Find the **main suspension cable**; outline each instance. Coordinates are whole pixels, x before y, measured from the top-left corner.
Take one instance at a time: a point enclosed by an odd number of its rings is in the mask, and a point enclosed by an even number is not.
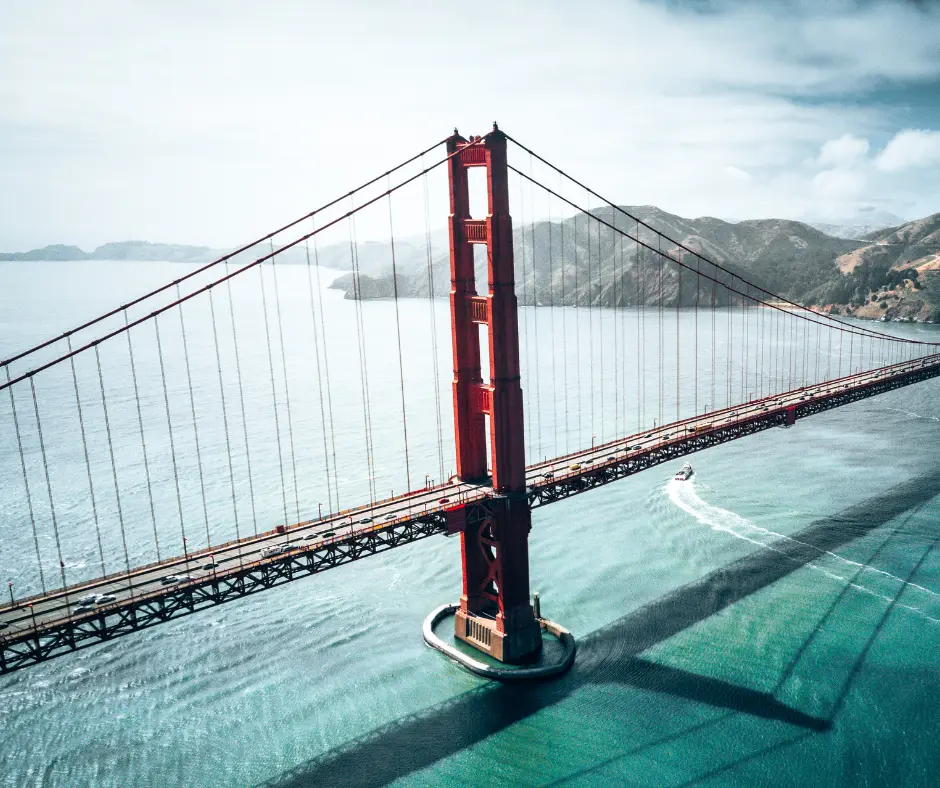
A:
[[[693,255],[701,258],[719,270],[725,270],[721,266],[696,252],[680,242],[661,233],[654,228],[592,190],[506,133],[506,138],[533,157],[571,181],[594,197],[615,208],[626,216],[655,233],[663,236],[666,240]],[[854,329],[851,324],[826,315],[827,319],[842,326],[847,330],[855,330],[859,333],[866,333],[874,336],[885,337],[890,340],[906,344],[934,346],[940,344],[935,342],[927,342],[892,336],[869,329]],[[792,307],[803,309],[802,305],[798,303],[773,293],[752,282],[741,279],[759,292],[770,298],[774,298]],[[536,182],[543,189],[550,191],[547,187]],[[563,200],[573,207],[578,207],[567,200]],[[589,215],[594,216],[584,209],[578,208]],[[515,169],[509,164],[510,169]]]
[[[63,333],[0,362],[0,367],[5,367],[12,363],[76,333],[86,329],[136,305],[182,282],[190,279],[222,263],[226,264],[238,255],[262,243],[336,205],[393,173],[420,159],[425,155],[446,142],[450,138],[445,138],[383,173],[297,219],[194,270],[175,280],[148,292],[116,308]]]
[[[65,354],[59,356],[11,379],[7,382],[0,384],[0,391],[60,363],[134,327],[148,321],[169,310],[177,307],[182,303],[204,293],[223,282],[261,265],[272,257],[273,253],[268,253],[213,281],[189,293],[181,298],[164,305],[141,317],[107,333]],[[393,188],[375,196],[358,206],[354,211],[359,212],[439,167],[464,150],[475,145],[482,145],[485,138],[481,137],[468,145],[451,153],[428,167],[396,184]],[[280,254],[304,242],[315,235],[338,224],[351,216],[354,212],[346,212],[312,231],[303,235],[284,245],[277,251]],[[173,285],[174,282],[162,289]]]

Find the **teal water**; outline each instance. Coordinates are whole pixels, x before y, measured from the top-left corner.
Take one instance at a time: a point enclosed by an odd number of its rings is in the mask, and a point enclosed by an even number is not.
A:
[[[419,626],[430,609],[459,594],[459,541],[439,538],[410,546],[5,677],[0,682],[0,784],[13,786],[464,785],[631,785],[930,786],[940,784],[940,657],[940,467],[940,383],[928,382],[697,454],[693,483],[675,484],[666,466],[536,511],[530,540],[532,587],[541,593],[545,614],[572,629],[580,644],[573,673],[558,682],[523,688],[491,685],[461,671],[422,644]],[[123,293],[115,264],[90,263],[82,270],[100,285],[80,294],[64,267],[50,264],[44,304],[34,303],[36,268],[0,267],[0,305],[5,351],[63,327],[179,267],[137,266]],[[15,477],[4,477],[1,566],[10,573],[20,565]],[[420,322],[428,305],[414,301],[413,331],[424,337]],[[335,299],[336,325],[350,304]]]

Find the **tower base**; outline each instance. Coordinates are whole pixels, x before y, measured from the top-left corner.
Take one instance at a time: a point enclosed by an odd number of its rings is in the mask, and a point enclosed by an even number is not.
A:
[[[483,617],[458,609],[455,615],[455,637],[461,640],[501,662],[512,664],[521,664],[534,661],[540,653],[542,646],[541,627],[534,615],[529,616],[530,620],[522,623],[516,623],[509,633],[498,631],[495,619]]]
[[[508,665],[498,666],[473,657],[435,634],[434,629],[448,617],[460,611],[459,603],[441,605],[427,617],[422,629],[425,642],[465,669],[483,678],[504,682],[514,682],[549,679],[566,673],[573,665],[576,653],[575,639],[564,627],[547,619],[537,619],[537,627],[555,638],[561,647],[561,652],[556,648],[545,649],[535,664],[518,667]]]

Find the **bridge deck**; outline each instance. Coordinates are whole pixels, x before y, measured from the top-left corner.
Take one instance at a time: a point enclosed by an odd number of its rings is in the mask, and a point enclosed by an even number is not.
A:
[[[135,569],[15,603],[0,610],[0,672],[6,672],[293,580],[447,531],[446,509],[465,504],[471,521],[483,511],[492,493],[491,487],[454,481],[312,521],[290,525],[283,534],[273,531]],[[788,408],[797,419],[940,375],[940,354],[715,411],[533,465],[527,469],[529,502],[534,508],[606,484],[661,463],[772,427],[786,425]],[[114,602],[78,611],[79,599],[92,594],[112,594]],[[274,545],[290,545],[281,555],[262,557],[262,551]],[[173,582],[167,580],[171,575],[183,578]]]

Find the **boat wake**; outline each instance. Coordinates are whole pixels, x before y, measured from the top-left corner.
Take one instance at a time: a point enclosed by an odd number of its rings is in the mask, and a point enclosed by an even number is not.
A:
[[[908,416],[915,419],[925,420],[940,421],[940,419],[934,416],[924,415],[901,409],[892,407],[885,407],[884,409],[888,411],[897,412]]]
[[[874,567],[852,560],[798,539],[766,529],[735,513],[708,503],[699,496],[694,478],[688,481],[670,480],[666,485],[665,490],[671,502],[699,522],[717,531],[786,556],[787,554],[777,546],[782,542],[794,543],[817,550],[821,559],[833,559],[836,566],[850,567],[856,570],[854,576],[846,576],[820,563],[807,563],[806,566],[840,583],[845,584],[859,592],[893,602],[899,594],[890,597],[856,581],[867,573],[882,576],[901,585],[902,589],[913,589],[935,598],[940,597],[935,591]],[[920,608],[898,602],[897,606],[906,609],[935,623],[940,623],[940,619],[927,614]]]

